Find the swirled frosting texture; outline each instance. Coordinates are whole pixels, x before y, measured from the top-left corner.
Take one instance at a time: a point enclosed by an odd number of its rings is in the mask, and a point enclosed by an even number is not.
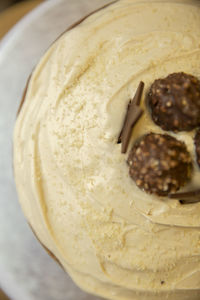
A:
[[[184,71],[200,78],[200,1],[187,0],[183,1],[121,0],[89,17],[77,27],[67,32],[52,45],[33,72],[28,88],[24,105],[17,119],[14,136],[14,155],[15,177],[21,205],[28,220],[42,243],[56,256],[78,285],[86,290],[111,299],[152,300],[164,299],[177,300],[200,300],[200,203],[182,206],[175,200],[164,199],[141,192],[129,176],[126,161],[128,155],[121,154],[121,145],[116,143],[124,118],[128,102],[133,96],[140,80],[145,82],[145,95],[154,80],[174,72]],[[136,126],[132,136],[130,146],[138,137],[148,132],[163,132],[151,120],[143,99],[145,113]],[[187,133],[172,134],[186,143],[195,164],[193,179],[187,188],[200,182],[200,172],[195,162],[195,154],[193,140],[194,132]]]

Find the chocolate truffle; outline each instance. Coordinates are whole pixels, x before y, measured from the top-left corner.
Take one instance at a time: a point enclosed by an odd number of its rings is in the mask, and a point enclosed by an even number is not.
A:
[[[190,178],[192,166],[190,154],[188,152],[184,143],[168,135],[150,133],[142,137],[142,139],[133,146],[128,158],[128,164],[130,168],[129,173],[131,177],[136,183],[137,186],[149,193],[154,193],[161,196],[165,196],[170,193],[175,192],[181,187],[185,185]]]
[[[180,73],[174,73],[170,75],[163,79],[155,80],[150,89],[148,96],[148,102],[151,109],[152,117],[154,122],[158,125],[164,130],[171,131],[189,131],[197,127],[200,123],[200,81],[195,77],[191,75],[182,72]]]
[[[195,136],[195,140],[196,154],[197,162],[200,168],[200,130],[199,128]]]

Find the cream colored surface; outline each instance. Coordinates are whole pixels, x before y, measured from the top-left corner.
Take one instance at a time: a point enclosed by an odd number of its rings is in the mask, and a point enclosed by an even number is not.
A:
[[[28,89],[26,99],[16,123],[14,138],[14,162],[16,183],[21,204],[27,219],[43,244],[55,254],[77,283],[86,290],[112,299],[151,300],[165,299],[176,300],[200,300],[200,203],[182,206],[176,201],[152,196],[140,191],[129,177],[126,161],[127,155],[121,154],[121,146],[116,143],[123,121],[127,105],[134,94],[140,80],[145,81],[145,94],[154,80],[174,72],[183,71],[200,77],[200,8],[199,1],[150,1],[122,0],[91,16],[74,29],[66,33],[50,48],[34,71]],[[148,131],[161,132],[152,122],[145,107],[145,113],[135,128],[130,145],[140,136]],[[185,141],[195,161],[192,133],[177,133],[177,138]],[[195,164],[192,182],[186,188],[198,184],[200,180],[200,171]]]

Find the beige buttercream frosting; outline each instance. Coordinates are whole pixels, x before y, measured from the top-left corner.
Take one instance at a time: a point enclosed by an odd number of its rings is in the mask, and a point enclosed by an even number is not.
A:
[[[148,0],[121,0],[92,15],[79,25],[67,32],[52,45],[33,72],[22,109],[17,119],[14,135],[14,164],[16,184],[22,208],[28,221],[43,244],[56,256],[78,285],[88,291],[112,299],[129,300],[158,300],[162,299],[179,300],[200,300],[200,203],[185,205],[181,205],[178,201],[147,194],[138,188],[130,177],[126,161],[128,153],[134,141],[147,132],[164,132],[153,123],[145,104],[145,96],[154,80],[176,72],[185,72],[200,78],[200,2],[193,0],[158,1]],[[141,79],[146,84],[142,104],[145,112],[134,129],[127,154],[121,154],[121,145],[117,143],[129,100],[133,97]],[[200,183],[200,170],[197,166],[193,139],[195,132],[169,133],[185,143],[193,158],[194,168],[192,180],[183,190],[187,190]]]

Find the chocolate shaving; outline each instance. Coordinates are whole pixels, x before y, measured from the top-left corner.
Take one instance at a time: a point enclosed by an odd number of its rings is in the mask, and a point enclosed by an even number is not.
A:
[[[128,103],[127,111],[123,125],[123,126],[118,139],[118,143],[122,143],[121,153],[126,153],[130,139],[132,131],[134,126],[138,121],[142,115],[143,114],[143,110],[139,107],[141,100],[144,87],[144,83],[142,82],[140,82],[135,95],[132,101]]]
[[[186,192],[181,193],[169,194],[168,197],[172,199],[179,199],[179,202],[182,204],[189,204],[196,203],[200,202],[200,189],[197,189],[197,190]]]

